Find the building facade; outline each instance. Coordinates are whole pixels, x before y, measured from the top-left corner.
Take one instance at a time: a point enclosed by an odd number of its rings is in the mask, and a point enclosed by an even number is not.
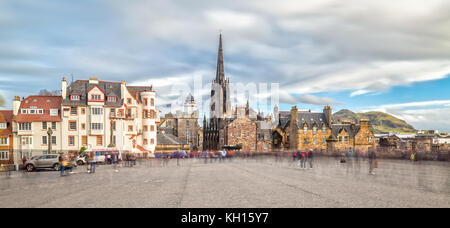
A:
[[[375,137],[373,133],[370,129],[370,120],[361,119],[358,124],[352,123],[344,123],[334,124],[332,117],[332,110],[330,106],[325,106],[322,113],[313,113],[310,111],[299,111],[295,105],[290,112],[282,111],[278,112],[279,124],[272,132],[273,136],[273,149],[307,150],[311,149],[319,151],[327,151],[331,153],[337,152],[358,151],[365,152],[376,147]]]
[[[22,99],[15,97],[13,104],[13,130],[15,159],[17,164],[23,157],[32,158],[30,157],[50,153],[55,153],[64,152],[62,133],[62,116],[61,108],[62,100],[61,96],[50,96],[32,95]]]
[[[151,86],[127,86],[125,81],[119,82],[114,82],[100,81],[96,78],[91,78],[88,80],[77,80],[68,85],[64,77],[62,83],[62,146],[70,151],[78,151],[83,147],[90,149],[103,149],[109,147],[113,147],[121,150],[136,153],[145,156],[153,156],[157,142],[157,129],[156,125],[159,121],[159,112],[156,108],[155,99],[156,95]]]
[[[13,111],[11,110],[0,110],[0,164],[14,164],[13,148],[14,144],[12,129],[13,121]]]

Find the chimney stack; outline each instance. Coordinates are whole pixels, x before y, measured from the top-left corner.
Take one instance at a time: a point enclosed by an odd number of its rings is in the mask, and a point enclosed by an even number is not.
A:
[[[18,115],[19,110],[21,102],[21,100],[19,96],[15,96],[15,97],[13,101],[13,115],[16,116]]]
[[[63,100],[66,99],[67,93],[67,81],[65,77],[63,77],[62,80],[61,93],[61,97],[62,95]]]

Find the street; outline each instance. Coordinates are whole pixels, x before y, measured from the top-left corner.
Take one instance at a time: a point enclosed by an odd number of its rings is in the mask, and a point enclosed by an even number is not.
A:
[[[195,207],[256,208],[277,207],[344,207],[450,207],[450,164],[446,162],[427,161],[414,163],[396,160],[378,160],[379,168],[375,169],[376,175],[368,175],[368,161],[349,161],[344,164],[333,158],[315,158],[312,169],[299,169],[291,158],[283,158],[281,162],[272,157],[249,159],[236,158],[224,162],[199,159],[181,159],[178,167],[176,159],[170,161],[166,166],[157,160],[141,161],[134,167],[121,167],[120,172],[115,173],[111,165],[98,165],[96,173],[87,175],[85,166],[80,166],[74,169],[75,173],[61,178],[58,171],[43,171],[28,173],[23,171],[15,172],[9,177],[0,172],[0,207],[155,207],[178,208]]]

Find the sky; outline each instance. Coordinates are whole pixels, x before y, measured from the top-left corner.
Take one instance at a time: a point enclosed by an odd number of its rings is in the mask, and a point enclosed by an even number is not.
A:
[[[153,85],[158,95],[157,103],[161,108],[174,100],[185,96],[188,89],[194,90],[196,80],[201,80],[202,88],[192,92],[198,101],[207,100],[210,82],[215,76],[219,32],[223,37],[225,73],[231,82],[246,85],[278,85],[277,96],[281,110],[289,110],[294,105],[305,110],[321,111],[324,105],[331,105],[334,112],[345,108],[356,112],[383,111],[405,120],[417,129],[434,129],[450,133],[450,0],[399,0],[395,1],[333,0],[282,0],[226,1],[204,0],[179,1],[169,0],[136,1],[96,0],[61,1],[55,0],[2,0],[0,4],[0,95],[6,100],[3,109],[12,109],[12,97],[36,94],[42,89],[60,90],[62,77],[80,79],[95,77],[107,81],[125,81],[132,85]],[[274,95],[263,91],[256,91],[261,97]],[[264,108],[252,102],[253,109]]]

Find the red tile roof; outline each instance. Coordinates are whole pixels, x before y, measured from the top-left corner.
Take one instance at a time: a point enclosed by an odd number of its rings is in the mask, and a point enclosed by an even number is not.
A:
[[[13,111],[11,110],[0,110],[0,123],[7,123],[7,129],[0,129],[0,136],[8,136],[12,135],[12,127]]]
[[[61,110],[62,96],[49,96],[31,95],[21,101],[20,107],[18,115],[14,117],[14,121],[19,122],[58,122],[62,121],[61,114]],[[21,110],[29,108],[33,106],[37,109],[43,109],[43,114],[21,114]],[[58,116],[50,116],[50,109],[58,109]]]

